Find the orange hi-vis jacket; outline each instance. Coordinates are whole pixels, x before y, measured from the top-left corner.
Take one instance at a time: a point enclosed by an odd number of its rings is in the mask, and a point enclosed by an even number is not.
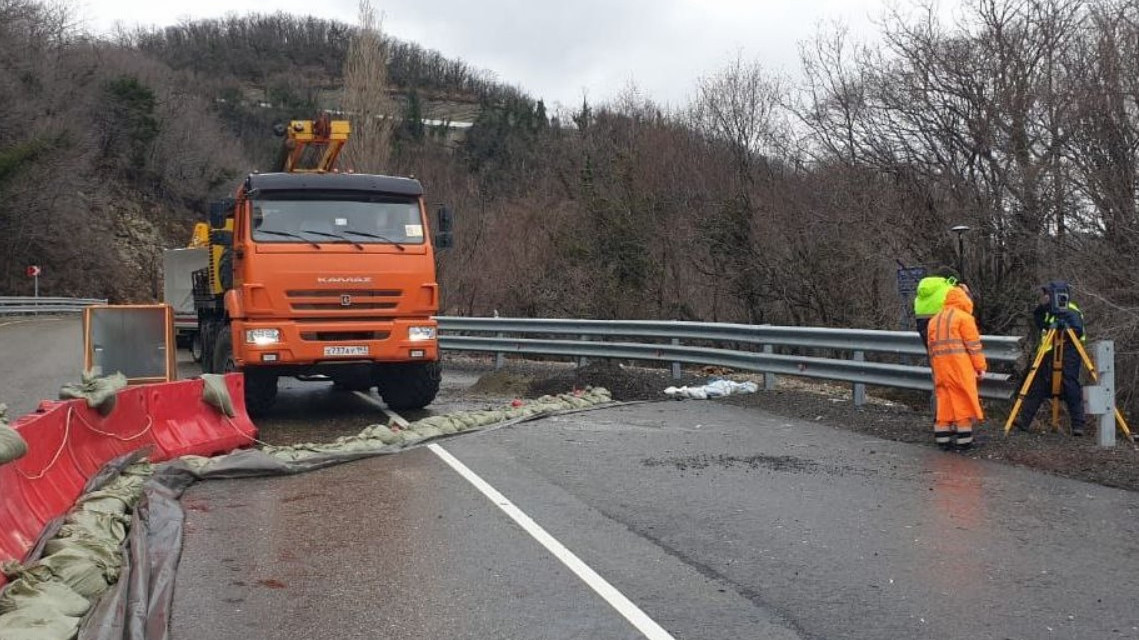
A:
[[[958,287],[953,287],[948,293],[942,310],[930,320],[928,342],[937,402],[936,423],[944,425],[966,425],[984,418],[979,399],[977,374],[987,369],[977,326],[973,314],[973,303],[965,291]]]

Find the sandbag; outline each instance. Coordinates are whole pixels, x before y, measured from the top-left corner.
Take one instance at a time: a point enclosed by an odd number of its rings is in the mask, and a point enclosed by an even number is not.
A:
[[[73,638],[78,634],[81,617],[66,616],[47,606],[37,605],[32,607],[23,608],[0,616],[0,627],[3,631],[2,640],[58,640],[62,638]]]
[[[23,579],[15,582],[0,594],[0,615],[10,613],[21,608],[36,608],[47,607],[65,616],[78,617],[83,616],[91,606],[87,598],[83,597],[57,578],[41,580],[25,575]]]
[[[41,559],[39,563],[47,568],[66,585],[85,598],[93,599],[102,593],[117,580],[121,566],[121,556],[109,563],[103,555],[81,547],[71,545]]]
[[[84,534],[97,535],[104,533],[108,534],[117,542],[121,543],[126,537],[129,518],[124,515],[101,513],[89,511],[75,511],[65,516],[65,523],[83,530]]]
[[[117,372],[108,376],[100,376],[93,372],[84,372],[81,376],[81,382],[68,384],[61,387],[59,395],[60,400],[85,399],[89,407],[97,411],[100,415],[107,416],[113,410],[117,397],[117,392],[128,386],[128,379],[122,374]]]
[[[0,465],[22,458],[27,452],[27,445],[19,433],[8,426],[8,422],[6,414],[8,407],[4,404],[0,404]]]
[[[218,409],[224,415],[231,418],[236,416],[236,412],[223,374],[203,374],[200,376],[204,383],[203,390],[203,401]]]

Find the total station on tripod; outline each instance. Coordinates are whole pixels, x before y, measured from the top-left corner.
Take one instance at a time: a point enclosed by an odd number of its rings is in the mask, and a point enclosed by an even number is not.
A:
[[[1070,286],[1067,282],[1059,281],[1053,281],[1042,287],[1049,306],[1048,323],[1048,328],[1067,328],[1070,313],[1070,305],[1071,291]]]

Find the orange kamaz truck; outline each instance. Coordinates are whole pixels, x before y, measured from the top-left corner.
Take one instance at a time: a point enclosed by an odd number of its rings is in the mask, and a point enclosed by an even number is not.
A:
[[[311,121],[294,121],[277,132],[285,137],[276,172],[248,174],[233,198],[211,205],[209,220],[209,266],[193,273],[193,297],[200,330],[202,369],[207,372],[243,371],[249,412],[260,414],[273,405],[280,376],[329,381],[349,391],[376,388],[386,404],[394,409],[420,408],[434,401],[441,379],[435,321],[439,300],[434,251],[452,245],[452,213],[444,206],[436,212],[432,234],[421,183],[410,178],[340,172],[335,169],[338,156],[349,136],[349,123],[321,117]]]

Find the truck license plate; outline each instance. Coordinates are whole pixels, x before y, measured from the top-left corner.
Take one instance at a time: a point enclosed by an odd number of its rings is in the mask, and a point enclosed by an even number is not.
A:
[[[326,346],[324,349],[324,356],[365,356],[369,355],[369,346]]]

